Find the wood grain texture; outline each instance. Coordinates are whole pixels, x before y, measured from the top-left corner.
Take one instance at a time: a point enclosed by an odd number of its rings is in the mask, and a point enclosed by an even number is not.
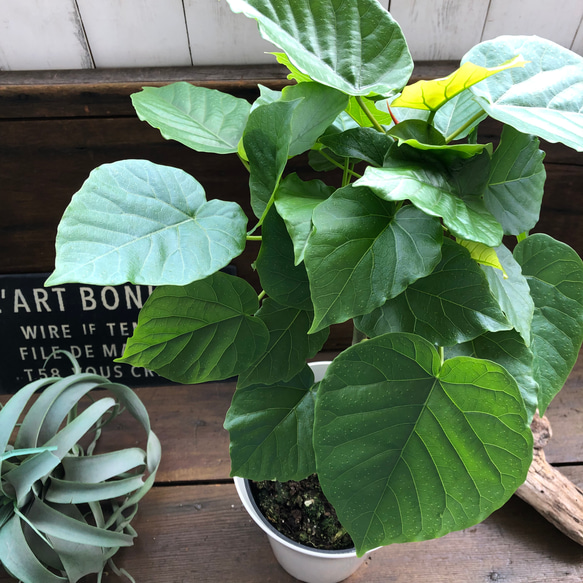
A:
[[[48,2],[41,0],[0,0],[0,70],[72,69],[93,67],[93,63],[76,5],[75,0],[63,0]]]
[[[101,0],[97,2],[90,0],[76,0],[78,5],[84,28],[96,67],[182,66],[191,64],[187,30],[181,0],[166,0],[162,2],[155,0]]]

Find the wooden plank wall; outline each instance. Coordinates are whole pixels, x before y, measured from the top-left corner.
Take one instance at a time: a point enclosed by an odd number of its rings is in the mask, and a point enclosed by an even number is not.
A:
[[[104,0],[0,0],[0,70],[82,69],[86,68],[256,64],[273,62],[273,57],[265,53],[273,50],[273,46],[259,38],[255,23],[242,15],[231,13],[226,0]],[[551,5],[544,0],[385,0],[378,0],[384,7],[389,9],[406,34],[414,60],[460,59],[473,44],[504,34],[534,34],[548,38],[579,53],[583,54],[583,2],[579,0],[559,0]]]

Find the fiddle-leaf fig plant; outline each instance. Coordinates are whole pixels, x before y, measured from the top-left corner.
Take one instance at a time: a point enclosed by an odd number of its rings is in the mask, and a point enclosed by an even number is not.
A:
[[[75,368],[73,374],[63,378],[45,378],[30,383],[14,394],[0,410],[0,563],[10,575],[23,583],[75,583],[87,575],[97,574],[99,582],[106,567],[132,581],[131,575],[114,564],[113,557],[119,548],[131,546],[137,533],[131,525],[141,499],[153,485],[161,456],[160,442],[151,429],[147,411],[135,392],[129,388],[93,374],[83,373],[69,354]],[[146,447],[99,450],[99,440],[109,425],[122,411],[129,411],[144,436],[137,434],[134,443],[145,437]]]
[[[583,264],[575,250],[543,233],[530,234],[539,219],[546,175],[539,138],[583,151],[583,58],[549,41],[534,37],[502,37],[479,44],[465,55],[459,69],[446,77],[407,85],[414,67],[401,28],[376,0],[228,0],[231,9],[256,20],[262,36],[277,46],[276,59],[288,67],[290,84],[280,92],[262,86],[254,103],[185,82],[141,91],[131,97],[138,117],[191,149],[237,156],[249,172],[250,218],[225,194],[225,200],[207,200],[202,185],[182,171],[141,160],[122,161],[96,168],[65,211],[58,231],[56,268],[47,285],[75,282],[112,285],[127,281],[158,286],[141,310],[138,325],[120,361],[153,369],[169,379],[189,384],[238,376],[238,386],[224,425],[230,431],[232,474],[255,480],[296,480],[315,473],[360,554],[379,545],[432,538],[474,525],[505,503],[526,478],[532,455],[530,423],[537,409],[542,415],[575,364],[583,338]],[[352,320],[355,342],[334,359],[321,382],[315,384],[306,362],[322,349],[331,326]],[[220,271],[252,241],[262,242],[254,264],[262,289]],[[504,123],[498,143],[480,142],[479,124],[489,116]],[[303,177],[286,169],[289,159],[303,154],[320,177]]]

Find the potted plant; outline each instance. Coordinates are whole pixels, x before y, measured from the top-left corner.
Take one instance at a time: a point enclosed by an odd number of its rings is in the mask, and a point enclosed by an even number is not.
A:
[[[226,425],[231,437],[232,475],[255,480],[299,480],[316,472],[324,491],[353,540],[358,556],[380,545],[433,538],[478,523],[503,504],[524,481],[532,457],[531,421],[536,410],[542,415],[563,384],[575,362],[583,337],[583,265],[575,250],[545,234],[531,234],[539,217],[546,176],[538,138],[582,150],[583,58],[551,42],[535,37],[503,37],[479,44],[467,53],[458,69],[446,78],[407,85],[414,65],[399,26],[375,0],[342,0],[332,5],[301,0],[228,0],[232,9],[257,21],[261,35],[283,50],[275,57],[288,67],[293,84],[278,92],[262,87],[260,97],[252,104],[227,94],[183,83],[145,89],[131,97],[138,115],[166,136],[198,151],[237,155],[249,171],[251,223],[239,205],[229,200],[206,200],[203,186],[185,172],[142,160],[122,161],[96,168],[66,209],[58,230],[56,268],[46,285],[74,282],[113,285],[129,282],[158,286],[141,311],[138,325],[120,361],[148,368],[183,384],[239,377]],[[306,362],[321,349],[331,326],[350,320],[355,326],[355,343],[337,356],[317,384]],[[263,289],[259,292],[243,279],[221,272],[252,241],[262,242],[254,265]],[[285,170],[289,159],[307,154],[322,178],[307,180]],[[480,142],[477,127],[488,115],[504,124],[498,145]]]
[[[77,363],[70,354],[66,353],[73,363],[74,373],[64,378],[51,377],[32,382],[21,389],[0,409],[0,563],[9,574],[23,583],[74,583],[89,574],[97,574],[100,581],[105,567],[133,582],[131,575],[115,566],[113,557],[120,547],[131,546],[137,533],[131,526],[139,501],[153,485],[161,454],[160,443],[151,429],[147,412],[137,395],[129,388],[93,374],[81,373]],[[109,450],[99,449],[98,442],[110,422],[126,409],[144,432],[146,448],[137,447]]]

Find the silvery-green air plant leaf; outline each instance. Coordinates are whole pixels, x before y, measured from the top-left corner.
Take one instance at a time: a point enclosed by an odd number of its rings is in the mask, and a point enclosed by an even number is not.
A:
[[[76,372],[68,377],[43,379],[28,384],[15,394],[0,411],[0,563],[10,574],[24,583],[74,583],[86,575],[96,573],[100,578],[107,565],[115,571],[112,558],[119,548],[131,546],[137,533],[130,525],[139,501],[153,485],[161,456],[160,442],[151,429],[147,411],[135,393],[127,387],[93,374],[80,373]],[[139,443],[141,433],[145,446],[99,452],[99,437],[108,423],[124,409],[134,418],[138,432],[132,441]],[[19,421],[15,440],[11,445],[9,440]],[[85,450],[78,444],[83,438],[88,444]]]
[[[67,207],[59,226],[56,243],[57,256],[55,270],[46,283],[50,285],[73,282],[103,285],[115,285],[127,282],[150,285],[182,285],[204,278],[227,265],[244,250],[247,218],[238,203],[214,199],[207,201],[202,187],[199,182],[182,170],[142,160],[127,160],[101,166],[94,170]]]
[[[380,4],[366,0],[324,0],[317,2],[306,0],[296,0],[292,2],[277,0],[227,0],[233,12],[242,13],[257,21],[261,35],[267,40],[284,50],[292,64],[315,81],[353,96],[390,95],[405,86],[411,75],[413,64],[405,39],[399,26]]]
[[[482,43],[474,47],[463,57],[462,62],[469,62],[486,67],[499,65],[520,54],[527,63],[523,68],[515,68],[504,71],[470,88],[482,108],[492,117],[509,125],[526,134],[532,134],[551,142],[561,142],[578,151],[583,151],[583,92],[580,87],[583,80],[583,57],[550,41],[534,36],[502,36],[493,40]]]

